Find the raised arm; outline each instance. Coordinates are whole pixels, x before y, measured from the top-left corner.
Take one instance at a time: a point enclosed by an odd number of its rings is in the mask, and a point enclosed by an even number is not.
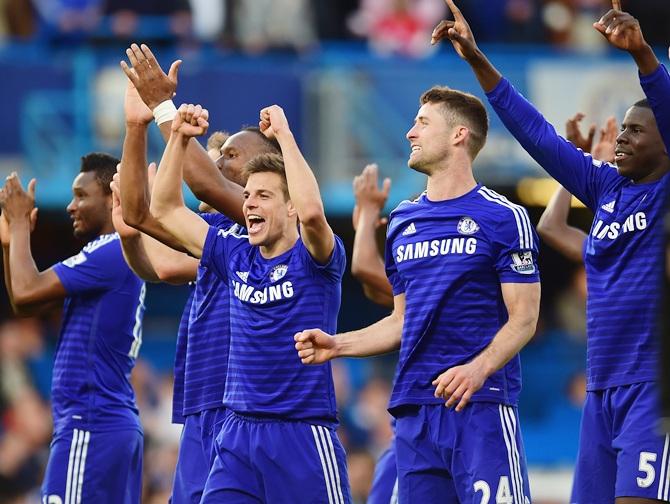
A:
[[[588,235],[579,228],[568,225],[568,217],[571,205],[572,195],[562,186],[557,189],[539,220],[537,227],[537,231],[544,241],[552,247],[571,260],[577,262],[583,262],[582,254],[584,242]]]
[[[456,411],[461,411],[467,404],[474,393],[481,388],[488,377],[501,368],[524,347],[534,334],[539,314],[540,292],[540,283],[501,283],[503,297],[508,313],[508,320],[501,328],[487,347],[469,363],[459,366],[452,367],[437,377],[433,382],[435,388],[435,397],[443,397],[446,401],[445,406],[450,407],[456,405]]]
[[[163,282],[178,285],[194,280],[197,272],[198,260],[181,251],[186,250],[171,234],[167,233],[153,216],[145,220],[153,222],[153,226],[160,228],[161,233],[169,237],[167,245],[149,235],[127,225],[122,216],[120,183],[122,170],[118,170],[111,185],[113,196],[113,210],[112,214],[114,226],[120,236],[124,257],[127,263],[140,278],[150,282]],[[148,168],[149,188],[151,188],[156,171],[155,164],[151,163]],[[149,207],[145,212],[149,213]]]
[[[670,77],[665,67],[659,62],[650,46],[645,41],[638,21],[628,13],[622,12],[620,6],[613,3],[613,9],[606,13],[598,22],[594,23],[594,28],[600,32],[612,46],[629,53],[638,67],[641,85],[648,99],[651,106],[666,149],[670,153]]]
[[[361,175],[354,177],[353,187],[356,204],[353,214],[353,221],[355,233],[351,265],[351,273],[362,285],[366,297],[375,303],[389,308],[393,308],[393,295],[391,286],[386,276],[384,261],[377,247],[376,232],[379,226],[386,223],[386,219],[380,219],[380,214],[387,200],[390,188],[391,179],[385,178],[381,190],[378,187],[378,168],[376,164],[366,165]]]
[[[568,217],[571,205],[572,196],[565,188],[560,187],[554,194],[538,222],[537,230],[541,237],[551,246],[573,261],[582,262],[583,247],[587,234],[579,228],[568,225]],[[579,123],[583,118],[585,114],[579,113],[566,122],[566,135],[568,140],[584,152],[592,152],[594,158],[609,162],[613,162],[616,137],[618,133],[616,120],[612,117],[608,119],[605,127],[600,130],[600,137],[598,143],[593,147],[593,141],[596,131],[596,126],[592,124],[586,137],[579,130]]]
[[[10,234],[9,229],[9,225],[3,212],[0,216],[0,241],[2,244],[3,270],[3,274],[10,305],[14,314],[21,317],[29,317],[46,311],[52,308],[58,308],[61,304],[61,300],[57,299],[49,303],[47,302],[30,305],[25,304],[19,305],[15,304],[11,286],[11,276],[9,258]],[[37,208],[34,208],[30,215],[30,232],[34,232],[37,216]]]
[[[38,311],[51,307],[53,301],[62,300],[66,295],[65,289],[56,273],[51,268],[43,272],[38,271],[32,255],[30,242],[31,226],[31,221],[30,217],[34,210],[35,178],[29,182],[28,191],[24,191],[16,173],[12,173],[7,179],[4,187],[0,193],[0,204],[3,214],[7,221],[9,240],[7,268],[9,275],[5,275],[6,286],[11,299],[11,303],[17,314],[23,315],[22,311],[27,310],[31,312]]]
[[[153,187],[150,208],[151,213],[165,229],[169,232],[195,257],[201,257],[205,241],[209,227],[205,221],[185,206],[181,185],[183,178],[183,165],[187,147],[192,137],[204,134],[208,126],[208,112],[200,106],[188,105],[182,105],[172,123],[172,132],[164,153]]]
[[[473,34],[467,22],[452,0],[446,0],[456,21],[442,21],[433,32],[433,43],[445,38],[451,42],[457,52],[471,67],[495,111],[507,128],[527,152],[553,177],[588,206],[593,209],[596,205],[599,194],[621,179],[614,170],[598,170],[599,163],[560,136],[551,124],[520,94],[511,85],[493,66],[476,44]]]
[[[124,103],[124,109],[126,121],[126,135],[124,141],[119,182],[119,189],[124,222],[141,231],[145,234],[175,249],[184,250],[174,237],[164,230],[149,212],[150,193],[149,180],[149,173],[152,168],[147,169],[146,151],[147,147],[147,129],[153,117],[151,112],[142,101],[132,83],[128,81]]]
[[[312,171],[303,156],[290,129],[283,110],[276,104],[261,110],[259,126],[262,132],[268,136],[274,136],[280,144],[285,167],[288,189],[291,200],[296,209],[300,224],[302,240],[310,253],[317,263],[326,264],[329,260],[335,244],[334,234],[327,221],[317,181]]]
[[[120,66],[136,88],[142,100],[153,112],[162,135],[166,141],[171,137],[171,121],[174,114],[174,106],[171,101],[177,89],[178,70],[182,60],[174,61],[166,75],[148,46],[133,44],[126,51],[130,66],[123,60]],[[199,142],[194,137],[188,143],[183,169],[184,179],[198,199],[209,205],[243,226],[245,222],[242,210],[243,200],[241,187],[225,178]]]
[[[119,234],[123,255],[126,262],[136,275],[142,279],[149,282],[158,282],[159,278],[149,260],[142,242],[142,233],[136,229],[128,225],[123,218],[121,205],[119,173],[114,175],[114,180],[109,184],[112,191],[112,221],[115,231]]]
[[[362,329],[332,336],[318,329],[312,329],[299,332],[294,337],[296,349],[303,364],[320,364],[339,357],[365,357],[383,354],[397,350],[400,346],[405,310],[405,293],[394,296],[394,310],[390,315],[371,325]]]

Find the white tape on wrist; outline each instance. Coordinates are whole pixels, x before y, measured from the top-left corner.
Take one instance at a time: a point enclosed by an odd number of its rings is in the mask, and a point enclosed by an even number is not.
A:
[[[172,121],[177,113],[177,109],[172,100],[165,100],[153,109],[153,114],[156,124],[159,125],[165,122]]]

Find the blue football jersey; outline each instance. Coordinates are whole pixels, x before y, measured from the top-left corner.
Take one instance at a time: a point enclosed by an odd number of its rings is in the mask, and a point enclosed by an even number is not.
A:
[[[467,363],[484,349],[506,322],[508,317],[501,290],[501,283],[534,283],[540,280],[536,261],[538,241],[525,209],[482,185],[460,197],[442,201],[430,201],[424,193],[417,200],[402,202],[391,214],[386,241],[386,270],[395,295],[405,293],[406,305],[399,360],[389,408],[412,404],[439,404],[445,401],[435,398],[432,382],[437,376],[451,367]],[[471,400],[516,404],[521,387],[520,362],[517,355],[488,379]]]
[[[537,162],[592,210],[595,216],[584,250],[584,256],[588,285],[587,318],[587,386],[590,391],[656,380],[658,355],[657,324],[663,266],[664,247],[661,227],[670,176],[666,175],[656,182],[639,184],[619,175],[613,165],[595,160],[558,135],[555,130],[533,106],[504,79],[488,95],[489,101],[508,129]],[[670,77],[662,65],[653,73],[640,79],[650,102],[667,148],[670,152]]]
[[[172,423],[179,424],[184,424],[185,420],[183,415],[184,403],[184,385],[187,347],[188,341],[188,325],[194,294],[194,287],[193,282],[189,283],[190,291],[181,316],[178,328],[175,353],[174,366],[173,400],[172,407]]]
[[[114,233],[100,236],[86,245],[78,254],[53,266],[67,293],[63,311],[62,327],[56,351],[52,385],[52,406],[56,433],[68,428],[78,428],[90,431],[102,431],[140,427],[130,375],[142,343],[142,321],[144,310],[145,284],[133,273],[124,260],[118,234]]]
[[[230,326],[229,319],[229,300],[226,283],[201,262],[198,268],[193,297],[188,323],[188,339],[185,362],[183,415],[188,415],[208,409],[221,407],[225,388],[228,360]],[[199,215],[211,226],[221,229],[226,229],[235,224],[230,219],[220,213],[203,213]]]
[[[308,328],[319,328],[329,333],[335,333],[341,293],[341,281],[346,262],[344,248],[340,239],[336,237],[334,250],[328,263],[322,266],[314,261],[300,238],[290,250],[277,257],[266,259],[262,257],[259,247],[251,246],[246,235],[238,233],[239,229],[235,226],[226,231],[210,226],[203,252],[202,265],[211,269],[229,286],[231,331],[228,373],[224,397],[224,405],[237,413],[318,422],[330,425],[336,423],[336,405],[330,363],[308,367],[302,364],[294,348],[294,334]]]

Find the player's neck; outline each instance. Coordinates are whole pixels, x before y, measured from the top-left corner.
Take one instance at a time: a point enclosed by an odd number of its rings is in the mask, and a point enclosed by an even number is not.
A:
[[[436,171],[428,177],[427,188],[427,196],[430,201],[439,201],[453,199],[464,195],[476,187],[477,183],[473,175],[470,162],[453,163],[453,161],[448,168]]]
[[[282,234],[280,238],[271,244],[259,246],[261,254],[264,259],[271,259],[279,256],[291,249],[295,244],[299,237],[297,227],[290,226],[291,228]]]
[[[100,230],[98,236],[104,235],[107,234],[111,234],[115,232],[112,221],[110,220],[109,222],[105,223],[101,229]]]

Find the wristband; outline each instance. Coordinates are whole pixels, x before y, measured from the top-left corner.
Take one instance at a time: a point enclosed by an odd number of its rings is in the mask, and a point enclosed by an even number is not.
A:
[[[173,120],[177,113],[176,107],[171,99],[169,99],[162,102],[157,106],[153,110],[153,114],[156,124],[160,126],[163,123]]]

